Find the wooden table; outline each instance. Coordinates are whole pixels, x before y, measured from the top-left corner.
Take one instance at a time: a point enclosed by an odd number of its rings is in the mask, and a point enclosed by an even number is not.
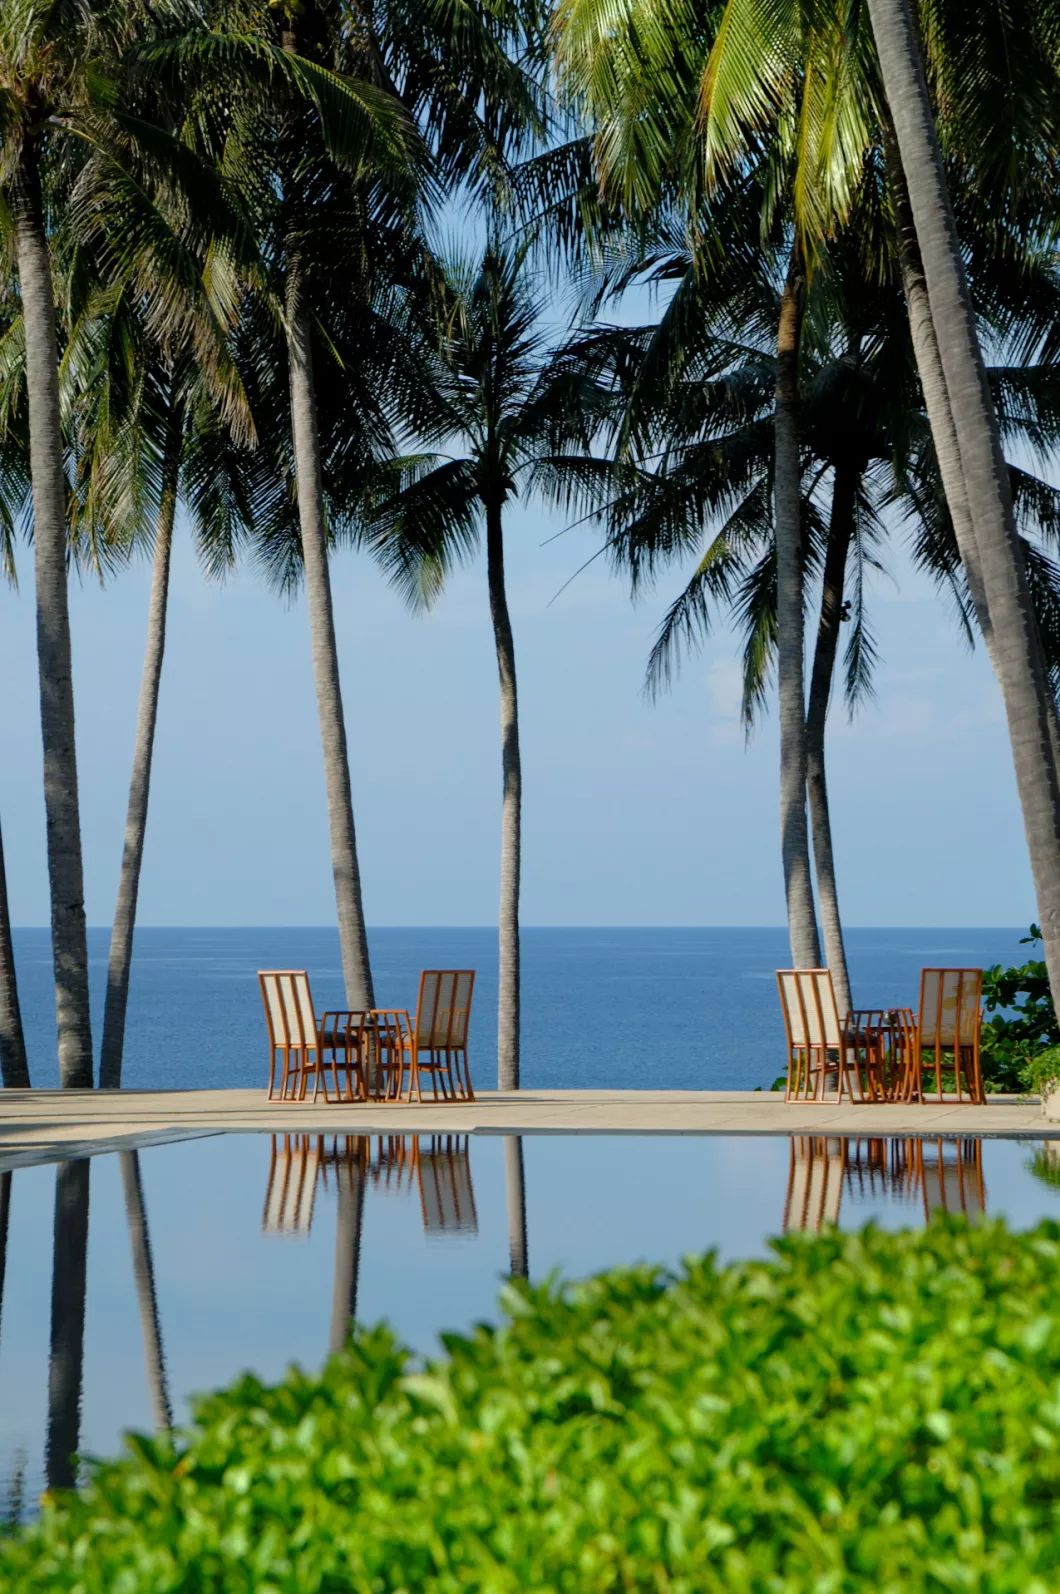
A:
[[[852,1010],[848,1015],[845,1028],[847,1044],[854,1050],[855,1064],[862,1102],[893,1102],[919,1100],[915,1071],[916,1049],[916,1025],[912,1010],[905,1008]]]
[[[380,1102],[400,1099],[403,1056],[401,1029],[389,1009],[345,1015],[346,1025],[332,1024],[337,1044],[331,1048],[331,1063],[321,1069],[325,1099],[346,1102]],[[336,1094],[333,1098],[328,1089],[327,1069],[329,1065]],[[340,1088],[339,1071],[345,1071],[345,1088]],[[342,1015],[325,1014],[325,1019],[334,1019]]]

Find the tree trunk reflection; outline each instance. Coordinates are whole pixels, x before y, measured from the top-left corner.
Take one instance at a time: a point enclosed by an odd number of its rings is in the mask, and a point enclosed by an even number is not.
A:
[[[138,1153],[130,1151],[121,1153],[119,1157],[132,1256],[133,1270],[144,1350],[145,1365],[154,1423],[157,1429],[164,1430],[172,1427],[172,1410],[168,1390],[152,1257]]]
[[[506,1136],[504,1141],[509,1245],[509,1270],[512,1277],[529,1278],[524,1159],[522,1136]]]
[[[333,1354],[342,1349],[348,1338],[351,1322],[356,1316],[365,1187],[365,1171],[359,1155],[336,1164],[338,1191],[338,1207],[336,1225],[336,1245],[329,1350]]]
[[[71,1487],[76,1481],[76,1454],[79,1442],[83,1363],[89,1200],[89,1159],[59,1164],[56,1171],[56,1184],[47,1423],[45,1467],[48,1489]]]
[[[12,1174],[9,1170],[0,1174],[0,1329],[2,1329],[2,1321],[7,1242],[8,1236]]]

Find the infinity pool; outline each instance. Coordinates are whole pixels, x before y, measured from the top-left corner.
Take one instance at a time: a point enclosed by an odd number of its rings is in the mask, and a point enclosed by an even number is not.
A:
[[[830,1223],[920,1225],[934,1209],[1002,1215],[1019,1228],[1060,1212],[1060,1147],[1033,1142],[759,1137],[559,1136],[394,1139],[226,1135],[0,1174],[0,1509],[10,1518],[33,1512],[45,1483],[73,1481],[69,1452],[112,1454],[124,1430],[187,1417],[189,1395],[221,1386],[246,1369],[273,1380],[293,1361],[315,1367],[342,1336],[351,1308],[365,1322],[384,1318],[419,1352],[435,1350],[440,1332],[494,1317],[498,1285],[510,1271],[575,1276],[639,1259],[672,1266],[685,1254],[716,1248],[723,1258],[761,1255],[778,1232]]]

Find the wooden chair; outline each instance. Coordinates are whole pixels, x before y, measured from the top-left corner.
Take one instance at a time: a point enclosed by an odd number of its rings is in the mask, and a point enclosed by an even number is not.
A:
[[[361,1100],[368,1094],[361,1062],[363,1013],[344,1010],[328,1010],[317,1020],[306,970],[266,970],[258,974],[269,1037],[270,1061],[268,1100],[276,1099],[275,1080],[277,1055],[283,1059],[278,1097],[285,1100],[305,1100],[308,1077],[314,1080],[313,1101],[323,1079],[325,1099],[329,1099],[325,1067],[329,1057],[336,1097],[339,1093],[339,1068],[346,1070],[346,1097],[352,1099],[354,1085]]]
[[[421,1075],[429,1076],[435,1099],[474,1100],[467,1055],[467,1034],[475,975],[474,970],[426,970],[421,973],[415,1020],[406,1010],[374,1009],[369,1016],[369,1028],[376,1054],[370,1065],[378,1069],[382,1094],[398,1100],[404,1096],[406,1072],[408,1076],[408,1100],[422,1100]]]
[[[799,1231],[818,1232],[826,1225],[838,1226],[848,1153],[848,1143],[843,1137],[793,1136],[790,1143],[789,1176],[783,1219],[783,1232]]]
[[[803,1102],[838,1101],[845,1092],[853,1100],[852,1070],[857,1074],[857,1058],[848,1033],[846,1019],[839,1016],[830,970],[825,969],[777,970],[778,987],[784,1019],[788,1054],[785,1100]],[[828,1075],[835,1075],[836,1091],[834,1097],[825,1096]],[[863,1098],[865,1091],[858,1076],[858,1099]]]
[[[972,1222],[981,1219],[986,1212],[986,1190],[982,1159],[982,1142],[978,1139],[947,1141],[937,1137],[934,1142],[918,1140],[916,1144],[922,1187],[925,1218],[929,1221],[936,1211],[966,1215]]]
[[[417,1140],[417,1170],[424,1230],[428,1234],[460,1232],[473,1234],[478,1232],[477,1215],[472,1184],[467,1136],[431,1136],[425,1148],[421,1140]]]
[[[279,1235],[307,1235],[311,1229],[320,1154],[320,1140],[300,1135],[272,1135],[270,1165],[262,1222],[263,1233]]]
[[[923,1100],[923,1078],[925,1066],[934,1068],[936,1093],[939,1100],[943,1100],[942,1075],[951,1055],[955,1090],[958,1099],[982,1104],[985,1100],[980,1066],[980,1046],[982,969],[926,968],[922,970],[910,1095]],[[932,1055],[925,1065],[925,1053]]]

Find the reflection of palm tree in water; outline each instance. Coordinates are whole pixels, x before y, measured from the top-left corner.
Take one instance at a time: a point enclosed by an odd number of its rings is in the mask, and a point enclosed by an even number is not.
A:
[[[522,1136],[506,1136],[504,1144],[505,1154],[506,1189],[509,1242],[509,1270],[512,1277],[529,1278],[525,1177]]]
[[[861,1201],[885,1198],[905,1203],[920,1199],[926,1219],[938,1210],[963,1214],[974,1220],[985,1212],[986,1200],[981,1141],[883,1137],[862,1138],[801,1136],[791,1138],[789,1172],[782,1229],[818,1231],[826,1224],[838,1224],[844,1192],[848,1192],[855,1206]]]
[[[333,1164],[337,1183],[338,1201],[332,1307],[328,1350],[333,1354],[344,1346],[356,1316],[363,1223],[367,1142],[359,1136],[352,1147],[348,1139],[345,1156],[334,1158]],[[327,1164],[321,1169],[326,1177]]]
[[[147,1380],[155,1426],[161,1431],[172,1427],[172,1410],[168,1390],[152,1256],[142,1184],[138,1152],[130,1150],[119,1155],[137,1299],[142,1333]]]
[[[82,1391],[90,1164],[87,1158],[57,1165],[55,1209],[45,1472],[49,1489],[72,1487],[76,1481],[76,1454],[79,1444],[81,1395]]]
[[[0,1328],[2,1328],[2,1320],[7,1241],[8,1233],[12,1176],[10,1171],[0,1172]]]

